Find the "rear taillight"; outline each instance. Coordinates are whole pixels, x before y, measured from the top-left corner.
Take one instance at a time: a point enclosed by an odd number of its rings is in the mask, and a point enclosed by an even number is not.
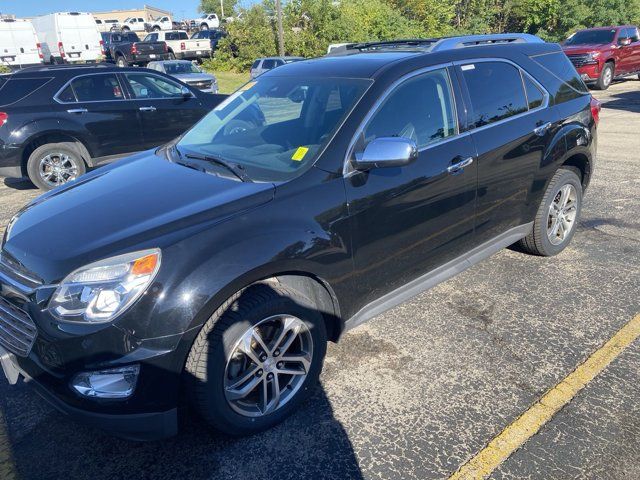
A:
[[[590,103],[591,111],[593,117],[596,124],[596,126],[599,122],[599,117],[601,109],[601,102],[592,96],[591,99]]]
[[[186,50],[186,46],[185,42],[181,42],[180,46],[181,50]]]
[[[102,40],[101,39],[99,43],[100,45],[101,53],[102,55],[106,55],[106,53],[104,45],[104,41]]]
[[[42,51],[41,44],[37,42],[36,47],[37,45],[38,55],[40,59],[44,59],[43,53]]]
[[[136,44],[133,44],[131,50],[131,54],[138,54],[138,52]]]
[[[4,112],[0,112],[0,127],[1,127],[7,122],[8,118],[8,114]]]
[[[62,42],[58,42],[58,49],[61,56],[63,59],[65,56],[65,52],[64,47]]]

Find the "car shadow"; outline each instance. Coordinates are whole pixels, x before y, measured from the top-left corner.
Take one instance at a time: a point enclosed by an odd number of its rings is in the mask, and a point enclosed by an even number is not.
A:
[[[25,178],[4,178],[4,185],[10,188],[17,190],[37,190],[37,188],[29,179]]]
[[[628,91],[617,93],[613,93],[610,95],[604,96],[601,100],[602,108],[627,111],[636,113],[640,113],[640,88],[634,91]],[[629,80],[625,82],[630,82],[636,84],[640,87],[640,80]]]
[[[268,430],[252,436],[236,438],[217,433],[195,414],[186,412],[181,417],[179,435],[167,439],[149,442],[134,442],[120,439],[78,423],[54,410],[27,385],[21,382],[15,386],[9,386],[3,379],[0,383],[0,476],[7,477],[2,472],[12,471],[18,479],[58,478],[91,479],[145,478],[160,479],[280,479],[363,479],[350,438],[339,420],[335,418],[332,405],[321,383],[315,387],[310,397],[284,422]]]

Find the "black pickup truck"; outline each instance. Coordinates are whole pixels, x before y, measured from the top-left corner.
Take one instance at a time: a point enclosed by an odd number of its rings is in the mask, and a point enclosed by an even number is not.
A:
[[[132,32],[103,32],[102,37],[107,61],[115,62],[118,66],[123,67],[130,65],[145,65],[151,61],[169,59],[168,47],[164,41],[150,42],[141,42],[136,33]]]

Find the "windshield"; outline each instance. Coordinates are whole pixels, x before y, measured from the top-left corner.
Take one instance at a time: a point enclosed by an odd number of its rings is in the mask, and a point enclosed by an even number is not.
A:
[[[251,179],[255,181],[283,181],[295,176],[300,169],[313,163],[317,155],[370,84],[369,80],[337,78],[321,78],[303,79],[292,77],[269,76],[247,84],[225,100],[184,135],[177,145],[179,152],[213,156],[242,165]]]
[[[615,34],[615,28],[610,30],[590,30],[580,31],[571,36],[565,41],[565,45],[601,44],[605,44],[613,42]]]
[[[174,63],[165,63],[164,65],[165,73],[170,74],[175,74],[198,73],[202,73],[200,69],[191,62],[179,62]]]

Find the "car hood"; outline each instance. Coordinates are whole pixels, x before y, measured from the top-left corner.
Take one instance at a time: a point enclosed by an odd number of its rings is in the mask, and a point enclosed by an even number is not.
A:
[[[597,51],[603,51],[607,50],[611,48],[611,44],[580,44],[582,45],[568,46],[564,46],[562,47],[565,54],[579,54],[592,52]]]
[[[215,80],[215,77],[212,75],[202,73],[204,74],[178,74],[172,75],[176,78],[186,83],[194,82],[198,82],[211,80]]]
[[[142,153],[90,173],[67,185],[44,194],[23,208],[8,227],[2,252],[47,283],[57,282],[73,270],[94,261],[122,253],[147,248],[168,246],[180,239],[216,224],[239,213],[269,202],[274,197],[275,187],[269,183],[244,183],[237,180],[201,172],[167,160],[164,155],[151,151]]]

